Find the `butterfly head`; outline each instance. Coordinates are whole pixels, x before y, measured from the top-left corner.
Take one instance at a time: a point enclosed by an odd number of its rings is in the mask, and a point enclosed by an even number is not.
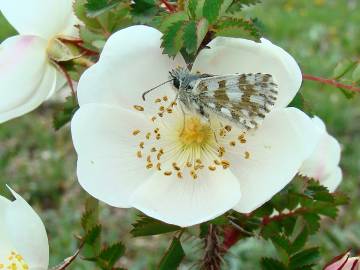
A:
[[[179,89],[185,85],[187,85],[189,82],[190,76],[190,72],[187,68],[181,67],[177,67],[169,72],[170,77],[169,77],[172,81],[173,82],[173,86],[177,89]]]

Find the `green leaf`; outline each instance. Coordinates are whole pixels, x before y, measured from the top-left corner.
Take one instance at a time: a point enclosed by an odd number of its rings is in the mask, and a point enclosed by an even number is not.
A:
[[[56,112],[55,113],[53,117],[53,126],[55,130],[58,130],[64,126],[68,123],[69,123],[75,113],[79,108],[76,97],[70,96],[68,97],[67,97],[65,102],[62,106],[61,110]]]
[[[197,50],[197,26],[195,22],[196,21],[191,21],[187,23],[184,28],[184,45],[186,50],[188,54],[192,54],[196,52]]]
[[[153,18],[159,11],[159,6],[158,6],[156,1],[154,0],[136,0],[131,6],[131,12],[135,19],[136,23],[146,23],[150,24],[152,22]]]
[[[233,13],[241,11],[243,8],[254,5],[261,3],[261,0],[234,0],[232,4],[227,8],[226,12]]]
[[[297,220],[297,217],[291,216],[287,216],[289,217],[284,218],[281,223],[284,229],[285,234],[289,236],[292,234]]]
[[[340,193],[335,193],[333,194],[334,198],[334,204],[338,206],[340,205],[344,205],[348,204],[350,199],[347,195]]]
[[[318,214],[310,213],[304,213],[302,215],[305,220],[308,227],[309,233],[312,234],[316,232],[317,232],[320,227],[320,222],[319,224],[320,218]]]
[[[290,249],[290,241],[284,236],[279,234],[271,237],[271,239],[274,245],[277,250],[278,254],[278,256],[284,263],[288,263],[289,258],[289,254],[288,253]],[[278,233],[280,233],[279,231]]]
[[[161,260],[161,261],[158,268],[160,270],[168,270],[177,269],[183,259],[185,255],[185,254],[179,239],[175,237],[176,238],[173,238],[172,242],[169,248]]]
[[[302,231],[297,235],[292,244],[290,250],[290,254],[292,254],[298,251],[303,248],[306,243],[306,242],[308,238],[308,231],[307,227],[304,226]]]
[[[139,219],[133,225],[134,228],[131,231],[131,233],[134,237],[145,236],[163,234],[165,233],[177,231],[181,229],[181,227],[165,223],[162,222],[152,218],[144,216],[139,216]]]
[[[289,107],[293,107],[297,108],[301,110],[304,110],[305,106],[305,103],[303,95],[299,92],[298,92],[294,98],[288,106]]]
[[[102,228],[103,227],[99,224],[89,230],[84,237],[83,240],[86,244],[93,245],[100,237]]]
[[[359,62],[353,71],[352,76],[353,81],[355,82],[359,82],[360,80],[360,64]]]
[[[105,261],[108,268],[111,269],[116,263],[123,255],[125,251],[125,246],[121,243],[116,243],[106,248],[101,251],[98,257],[98,259]]]
[[[74,12],[78,19],[82,21],[87,27],[94,28],[99,28],[101,27],[99,23],[96,19],[92,18],[90,18],[87,14],[87,10],[85,6],[85,5],[87,2],[87,0],[75,0],[75,2],[73,4],[73,8]]]
[[[310,248],[299,252],[294,255],[290,258],[290,269],[304,269],[301,267],[309,265],[316,264],[320,257],[320,255],[319,248],[315,247],[317,248]]]
[[[102,41],[104,42],[105,41],[105,37],[101,34],[93,31],[86,27],[82,26],[80,26],[79,32],[80,36],[84,43],[84,47],[88,49],[96,51],[100,51],[98,47],[96,45],[97,42]]]
[[[205,0],[203,8],[203,16],[208,20],[211,25],[213,23],[219,18],[221,6],[223,2],[223,0]]]
[[[241,38],[247,37],[257,41],[259,41],[262,35],[261,34],[259,30],[253,22],[252,20],[245,20],[241,18],[234,18],[228,17],[218,22],[214,29],[217,37],[218,36],[232,37]]]
[[[333,202],[334,200],[333,196],[331,195],[326,187],[320,185],[319,182],[311,180],[310,180],[304,194],[310,197],[314,200],[322,201],[327,202]]]
[[[197,17],[196,10],[197,12],[197,6],[199,1],[197,0],[189,0],[187,5],[187,9],[191,17],[191,18],[196,19]]]
[[[184,42],[183,35],[184,35],[183,28],[183,23],[184,22],[180,21],[171,25],[165,33],[162,38],[162,42],[161,46],[163,49],[163,53],[167,54],[172,57],[175,57],[178,53],[182,47]]]
[[[279,247],[283,249],[283,250],[287,252],[288,251],[290,247],[290,243],[288,239],[287,238],[283,236],[278,234],[279,235],[272,236],[271,239],[273,243],[274,244]]]
[[[181,11],[182,12],[179,12],[167,14],[164,16],[158,17],[156,20],[159,22],[157,23],[158,27],[157,28],[162,32],[164,33],[172,24],[183,21],[187,21],[188,20],[188,16],[185,12]]]
[[[90,17],[95,17],[100,15],[116,7],[121,1],[122,0],[87,0],[87,4],[85,4],[86,9],[87,11],[87,15]]]
[[[205,37],[208,32],[209,24],[208,22],[204,17],[197,22],[197,47],[198,49],[201,45]]]
[[[262,258],[261,261],[261,268],[264,270],[285,270],[287,269],[285,265],[281,262],[275,259],[271,258]]]
[[[338,63],[333,72],[333,76],[335,79],[339,79],[342,77],[352,69],[357,63],[352,60],[346,59]]]
[[[0,26],[1,24],[0,31],[0,43],[7,38],[11,36],[17,35],[15,34],[17,33],[16,31],[6,19],[0,11]]]

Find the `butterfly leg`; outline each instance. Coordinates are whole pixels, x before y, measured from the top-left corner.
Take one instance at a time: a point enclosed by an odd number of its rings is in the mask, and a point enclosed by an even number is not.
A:
[[[181,111],[182,111],[183,121],[182,130],[180,134],[180,136],[182,136],[185,129],[185,119],[186,121],[185,116],[185,112],[183,106],[181,102],[179,102]]]

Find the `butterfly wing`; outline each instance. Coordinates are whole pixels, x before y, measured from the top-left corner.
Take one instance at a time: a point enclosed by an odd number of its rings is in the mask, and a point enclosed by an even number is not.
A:
[[[274,83],[273,78],[270,74],[256,73],[251,73],[247,74],[237,74],[221,76],[216,76],[200,79],[195,85],[193,89],[193,93],[197,98],[200,107],[206,111],[210,111],[235,123],[248,129],[256,128],[271,110],[277,98],[277,85]]]

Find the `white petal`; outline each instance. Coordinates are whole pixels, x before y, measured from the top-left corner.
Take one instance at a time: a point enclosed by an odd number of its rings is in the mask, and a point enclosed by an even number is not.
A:
[[[341,150],[340,145],[336,139],[327,133],[324,123],[318,118],[316,117],[312,119],[312,120],[315,127],[321,135],[316,146],[314,150],[307,158],[302,165],[299,171],[301,175],[302,175],[316,179],[321,182],[331,174],[338,166],[340,159]]]
[[[129,207],[128,203],[129,197],[134,189],[147,178],[151,175],[150,171],[145,169],[145,160],[141,160],[135,156],[138,151],[141,133],[137,136],[133,136],[132,132],[137,129],[146,128],[148,122],[142,117],[141,113],[135,113],[115,106],[92,104],[85,104],[79,109],[72,120],[71,127],[74,146],[79,156],[77,167],[77,173],[79,181],[83,188],[93,196],[111,205],[119,207]]]
[[[15,36],[4,41],[0,47],[0,79],[1,83],[0,94],[0,123],[27,113],[33,110],[41,104],[55,88],[56,80],[56,70],[48,61],[46,55],[46,41],[40,38],[32,36]]]
[[[4,222],[6,214],[7,208],[11,205],[11,201],[1,196],[0,197],[0,220],[3,222],[0,222],[0,244],[1,242],[0,251],[0,263],[2,262],[4,258],[8,257],[13,248],[12,244],[8,236],[7,228]]]
[[[50,1],[46,0],[12,0],[10,1],[0,1],[0,8],[1,11],[10,23],[20,34],[29,35],[37,35],[46,39],[49,39],[58,34],[60,34],[69,27],[69,23],[73,23],[72,0],[54,0]]]
[[[115,106],[99,104],[88,104],[81,107],[75,114],[71,123],[71,127],[73,142],[76,150],[79,155],[97,157],[121,157],[130,155],[135,157],[136,152],[140,139],[132,135],[133,131],[137,129],[146,129],[150,122],[144,118],[142,114],[123,109]]]
[[[115,207],[127,208],[131,206],[129,201],[131,196],[135,189],[147,179],[148,179],[152,172],[146,169],[144,163],[137,162],[133,162],[127,157],[94,157],[96,158],[79,156],[77,164],[77,175],[80,185],[91,195],[101,201]]]
[[[147,215],[165,222],[185,227],[190,226],[206,221],[210,220],[222,214],[233,207],[239,200],[241,196],[239,183],[233,174],[228,170],[219,170],[212,172],[208,172],[205,176],[198,180],[193,180],[190,176],[179,179],[175,176],[165,176],[159,173],[154,174],[149,180],[142,185],[135,192],[132,199],[133,201],[132,205]]]
[[[235,166],[230,167],[232,171],[239,179],[243,196],[240,201],[234,209],[238,211],[247,213],[252,211],[259,207],[287,185],[296,174],[304,159],[314,148],[317,135],[313,128],[310,118],[299,110],[292,108],[283,109],[275,111],[268,116],[260,127],[251,134],[246,137],[247,141],[243,148],[250,153],[249,159],[242,158],[242,153],[234,154],[230,158],[230,163]]]
[[[334,192],[340,184],[342,180],[342,171],[340,167],[338,166],[330,173],[325,177],[319,180],[322,185],[328,188],[330,192]]]
[[[168,80],[169,80],[169,71],[178,65],[185,65],[183,58],[179,56],[174,60],[163,54],[160,47],[162,34],[157,30],[153,28],[145,26],[132,26],[117,32],[110,37],[104,48],[99,62],[87,70],[81,77],[78,87],[78,97],[80,105],[88,103],[102,103],[120,105],[129,108],[142,102],[141,96],[143,92]],[[149,99],[164,93],[158,89],[152,94],[149,94]],[[173,90],[168,86],[163,88],[168,96],[173,95]]]
[[[7,209],[5,218],[8,234],[17,252],[23,256],[25,261],[30,265],[30,269],[47,269],[49,261],[49,251],[48,240],[45,228],[40,218],[26,201],[20,196],[13,191],[12,192],[15,198],[16,198]]]
[[[203,73],[221,75],[239,73],[267,73],[271,74],[278,85],[278,98],[275,104],[276,108],[286,107],[294,97],[301,86],[302,78],[301,70],[296,62],[291,55],[281,48],[264,39],[259,43],[249,40],[237,38],[217,37],[207,45],[211,48],[209,49],[203,49],[197,57],[193,66],[193,71],[199,71]]]

